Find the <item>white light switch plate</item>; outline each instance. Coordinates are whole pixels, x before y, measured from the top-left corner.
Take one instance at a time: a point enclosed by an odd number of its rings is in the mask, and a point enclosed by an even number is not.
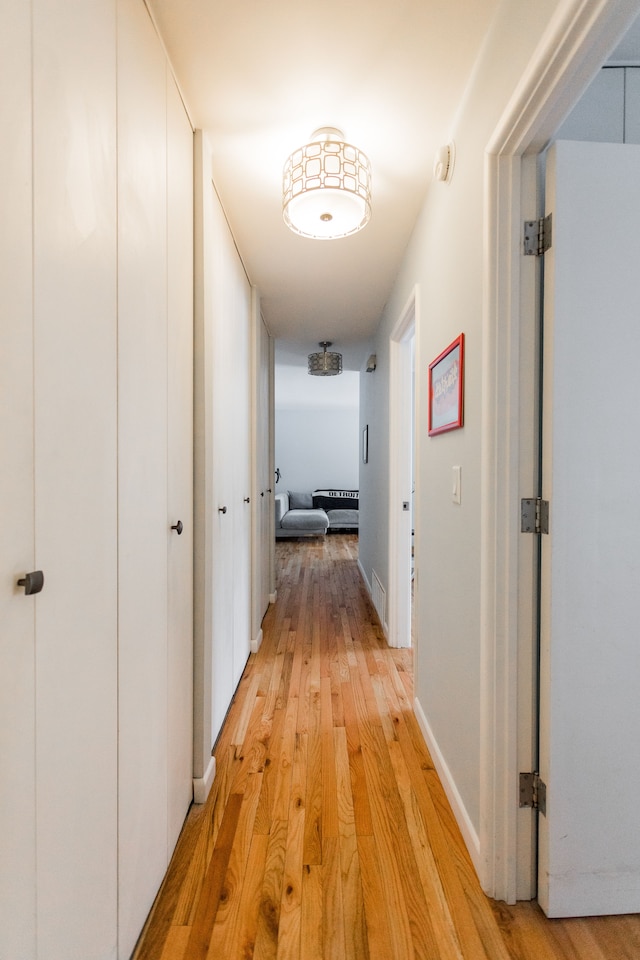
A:
[[[461,504],[461,466],[453,466],[452,471],[453,471],[452,482],[452,499],[454,503]]]

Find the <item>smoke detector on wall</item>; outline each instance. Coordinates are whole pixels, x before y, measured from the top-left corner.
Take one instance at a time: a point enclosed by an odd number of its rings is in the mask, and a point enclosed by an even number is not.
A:
[[[435,180],[442,182],[450,182],[452,177],[455,159],[455,145],[452,141],[438,149],[434,158],[433,174]]]

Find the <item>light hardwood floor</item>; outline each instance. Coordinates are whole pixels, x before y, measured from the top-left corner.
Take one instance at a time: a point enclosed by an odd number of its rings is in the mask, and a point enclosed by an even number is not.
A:
[[[134,955],[134,960],[431,960],[638,960],[640,956],[640,918],[632,917],[548,921],[534,904],[505,905],[491,902],[483,894],[413,714],[411,652],[388,649],[357,568],[357,536],[334,533],[323,540],[277,542],[278,600],[265,617],[263,647],[249,660],[216,748],[217,775],[207,804],[191,809],[163,886]]]

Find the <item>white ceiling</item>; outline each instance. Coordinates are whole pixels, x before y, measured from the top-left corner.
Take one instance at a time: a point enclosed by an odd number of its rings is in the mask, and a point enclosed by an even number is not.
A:
[[[314,350],[321,339],[333,340],[336,350],[369,336],[377,325],[431,177],[435,150],[450,138],[452,120],[498,0],[324,0],[323,4],[300,0],[146,0],[165,42],[194,125],[208,132],[214,155],[214,180],[251,281],[259,287],[265,319],[273,337],[301,342],[302,351]],[[293,234],[283,223],[281,208],[282,167],[289,154],[308,139],[315,128],[335,125],[369,155],[373,171],[372,220],[361,233],[336,241],[314,241]]]
[[[305,356],[326,338],[343,354],[344,371],[357,371],[367,354],[365,341],[377,326],[431,178],[435,150],[450,140],[453,121],[481,44],[500,0],[325,0],[323,4],[300,0],[146,0],[164,41],[194,126],[207,131],[214,154],[214,180],[248,274],[261,293],[263,314],[276,344],[277,383],[282,403],[315,403],[321,396],[348,405],[357,394],[357,384],[349,378],[307,378]],[[294,235],[283,223],[281,208],[282,167],[289,154],[321,126],[337,126],[370,156],[373,172],[373,209],[371,222],[360,233],[337,241],[314,241]],[[611,60],[639,62],[640,19]]]

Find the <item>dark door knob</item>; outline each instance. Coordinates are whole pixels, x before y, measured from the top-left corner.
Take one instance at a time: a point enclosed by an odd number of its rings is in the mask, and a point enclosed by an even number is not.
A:
[[[19,579],[17,582],[18,586],[24,587],[25,595],[30,595],[39,593],[42,590],[44,581],[44,576],[42,571],[32,571],[34,572],[27,573],[24,578]]]
[[[250,504],[250,497],[246,497],[245,499],[244,497],[244,502],[248,504],[249,502]]]
[[[227,510],[227,506],[223,506],[218,508],[218,512],[223,513],[221,514],[226,514]]]
[[[184,527],[183,526],[182,521],[179,520],[177,523],[171,526],[171,529],[176,531],[179,536],[183,531]]]

